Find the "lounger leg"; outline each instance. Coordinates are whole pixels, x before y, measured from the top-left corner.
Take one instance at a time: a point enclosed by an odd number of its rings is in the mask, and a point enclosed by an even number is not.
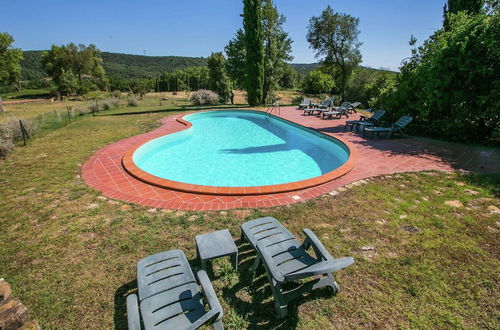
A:
[[[218,321],[213,324],[214,329],[217,330],[224,330],[224,328],[221,320]]]
[[[237,272],[238,268],[238,252],[234,253],[236,254],[231,255],[231,262],[233,266],[233,267]]]
[[[261,260],[259,255],[257,254],[256,258],[253,264],[250,268],[251,269],[249,269],[252,275],[256,272],[257,269],[260,264]]]
[[[281,285],[274,280],[268,273],[268,277],[270,281],[270,284],[273,295],[275,299],[274,306],[276,313],[278,318],[283,318],[287,316],[287,308],[288,302],[285,298],[281,293]]]

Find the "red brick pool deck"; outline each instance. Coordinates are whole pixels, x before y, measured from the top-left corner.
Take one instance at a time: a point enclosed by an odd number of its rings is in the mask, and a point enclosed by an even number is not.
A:
[[[343,176],[328,182],[309,188],[281,193],[254,195],[235,195],[231,196],[221,195],[189,193],[157,187],[143,182],[129,175],[122,166],[122,157],[130,149],[145,140],[182,130],[187,126],[175,120],[179,115],[164,117],[162,126],[150,132],[127,138],[111,144],[97,151],[82,167],[82,175],[85,183],[110,198],[150,207],[183,210],[208,211],[241,208],[263,208],[290,204],[307,200],[327,193],[337,188],[359,180],[381,175],[401,172],[431,170],[449,171],[460,170],[480,172],[500,172],[500,152],[495,149],[462,145],[415,137],[390,139],[381,138],[367,139],[356,133],[344,129],[345,121],[359,118],[356,113],[348,119],[323,120],[315,116],[302,116],[303,112],[293,107],[281,108],[281,117],[348,142],[350,147],[357,150],[357,159],[353,169]]]

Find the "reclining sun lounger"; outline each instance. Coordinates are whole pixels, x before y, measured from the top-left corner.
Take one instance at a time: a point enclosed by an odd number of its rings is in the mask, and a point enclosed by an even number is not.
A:
[[[349,112],[353,113],[357,113],[357,112],[356,108],[361,105],[361,102],[354,102],[354,104],[353,102],[349,108]]]
[[[287,307],[290,301],[309,291],[327,286],[332,288],[335,294],[339,291],[339,287],[332,273],[351,265],[355,260],[351,257],[334,259],[312,231],[304,228],[306,238],[302,244],[282,225],[273,217],[265,217],[249,221],[241,225],[242,233],[242,240],[246,239],[255,250],[258,255],[250,271],[255,272],[261,261],[265,267],[275,301],[274,305],[277,315],[281,318],[287,316]],[[301,281],[302,285],[295,290],[287,291],[282,289],[282,284],[308,278],[314,276],[316,277],[305,283]],[[309,247],[313,248],[315,257],[311,256],[307,251]]]
[[[395,133],[399,133],[401,136],[405,136],[403,131],[406,126],[413,120],[413,118],[409,116],[403,116],[390,127],[376,127],[374,126],[366,127],[363,132],[365,136],[367,132],[371,134],[370,137],[373,137],[374,134],[386,133],[386,137],[388,138],[392,137]]]
[[[302,102],[299,104],[299,108],[297,109],[302,110],[303,110],[311,106],[312,102],[312,99],[308,98],[304,98]]]
[[[334,118],[339,119],[344,115],[345,115],[347,119],[349,117],[348,112],[351,105],[349,102],[344,102],[338,107],[330,111],[323,112],[323,119],[330,119]]]
[[[127,297],[127,313],[129,330],[141,330],[141,318],[142,318],[144,329],[196,329],[205,324],[213,324],[215,329],[224,329],[221,320],[223,312],[206,272],[201,269],[197,274],[198,280],[203,292],[203,297],[187,260],[183,252],[179,250],[171,250],[146,257],[137,263],[137,273],[138,295],[132,294]],[[205,311],[203,298],[205,298],[210,308],[209,312]]]
[[[346,121],[345,128],[346,129],[349,125],[351,128],[351,132],[355,127],[358,131],[360,125],[364,127],[362,128],[366,128],[368,126],[372,126],[377,125],[385,113],[385,111],[383,110],[376,110],[371,117],[367,117],[362,115],[359,120]]]

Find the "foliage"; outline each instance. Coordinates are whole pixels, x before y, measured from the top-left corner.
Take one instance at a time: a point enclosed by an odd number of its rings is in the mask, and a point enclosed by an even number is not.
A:
[[[267,100],[272,97],[274,92],[279,89],[279,81],[288,66],[286,62],[294,59],[291,55],[292,46],[292,41],[287,32],[283,31],[283,26],[286,21],[285,16],[279,13],[272,0],[263,0],[262,17],[262,22],[264,39],[264,75],[262,103],[271,103]]]
[[[335,83],[330,75],[324,73],[320,70],[315,70],[308,73],[304,78],[302,82],[302,92],[309,94],[315,94],[330,93],[334,87]]]
[[[158,84],[159,86],[159,91],[180,91],[185,90],[187,91],[201,89],[205,89],[209,88],[209,72],[207,67],[192,67],[182,70],[177,70],[173,72],[168,73],[164,73],[160,76]]]
[[[12,48],[12,44],[14,41],[13,37],[7,33],[0,33],[0,86],[5,85],[15,85],[19,92],[20,88],[18,84],[21,70],[20,66],[20,62],[23,58],[22,51],[17,48]]]
[[[296,87],[297,83],[299,80],[299,75],[297,71],[290,65],[289,64],[285,64],[283,68],[283,71],[281,76],[279,79],[278,84],[281,88],[286,89],[292,89]]]
[[[69,87],[73,87],[73,77],[76,77],[78,86],[75,91],[80,94],[84,94],[92,88],[98,87],[102,89],[106,86],[107,82],[100,52],[95,45],[86,46],[82,44],[79,45],[71,44],[60,46],[53,45],[50,50],[42,54],[42,63],[49,76],[52,78],[57,87],[59,92],[66,94],[73,90],[67,86],[69,81]]]
[[[128,107],[135,107],[139,106],[138,100],[134,97],[129,97],[127,103]]]
[[[193,92],[190,94],[190,98],[189,98],[192,104],[197,105],[213,105],[218,104],[219,100],[219,95],[209,90],[200,90]]]
[[[361,43],[357,40],[360,32],[358,28],[359,19],[346,14],[335,12],[329,5],[318,18],[314,16],[310,19],[308,28],[307,39],[312,49],[316,52],[315,57],[322,58],[322,64],[330,69],[344,101],[346,99],[347,87],[349,76],[361,61],[361,55],[359,48]]]
[[[248,102],[251,107],[259,104],[262,102],[264,77],[264,41],[262,17],[262,0],[243,0],[244,5],[243,12],[244,41],[246,53],[246,87]]]
[[[215,52],[217,53],[212,53],[208,59],[209,81],[209,88],[220,96],[223,103],[226,103],[230,95],[231,90],[229,84],[229,79],[226,72],[226,60],[222,52]]]
[[[500,17],[496,15],[479,14],[470,16],[463,12],[449,15],[449,29],[437,31],[417,49],[413,49],[411,58],[404,63],[397,77],[395,89],[384,94],[379,105],[391,111],[392,120],[402,115],[412,115],[415,120],[409,128],[421,134],[455,141],[480,142],[489,137],[494,129],[500,125],[500,76],[498,76],[500,59]]]
[[[461,11],[466,11],[470,14],[475,14],[480,13],[485,3],[485,0],[447,0],[447,2],[444,6],[443,13],[444,20],[443,25],[447,30],[449,27],[448,14],[455,14]]]
[[[370,106],[373,101],[377,99],[383,89],[390,84],[391,84],[395,77],[395,73],[389,71],[369,69],[360,66],[354,70],[348,82],[346,94],[346,100],[353,102],[361,102],[363,106]]]
[[[264,57],[263,67],[264,72],[262,102],[265,103],[269,97],[280,87],[291,88],[295,83],[297,76],[290,66],[285,61],[292,61],[291,50],[292,40],[283,29],[286,19],[281,13],[280,15],[272,0],[264,0],[262,10],[263,45]],[[227,63],[229,77],[235,82],[235,87],[239,89],[245,89],[247,72],[246,69],[246,60],[245,31],[238,29],[235,36],[224,48],[228,58]]]
[[[137,95],[141,98],[149,92],[151,91],[151,86],[147,83],[150,81],[143,79],[135,79],[133,80],[132,80],[129,86],[130,90],[133,94]]]
[[[235,87],[240,90],[245,89],[246,83],[246,52],[245,47],[244,32],[242,29],[238,29],[234,38],[230,40],[224,49],[227,56],[227,71],[229,76],[234,83]]]
[[[5,158],[8,154],[14,150],[15,144],[18,140],[19,142],[22,138],[22,134],[20,126],[20,120],[14,117],[10,117],[4,121],[0,125],[0,158]],[[31,120],[26,120],[22,120],[24,128],[30,137],[35,133],[38,127],[37,123]]]

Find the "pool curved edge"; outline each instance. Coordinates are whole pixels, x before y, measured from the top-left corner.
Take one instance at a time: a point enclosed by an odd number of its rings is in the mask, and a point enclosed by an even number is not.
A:
[[[254,195],[280,193],[304,189],[322,184],[338,178],[346,174],[353,169],[358,157],[357,152],[353,145],[339,138],[328,135],[275,115],[267,114],[290,124],[301,126],[306,129],[311,130],[337,140],[344,144],[349,151],[349,157],[347,161],[339,167],[331,171],[320,176],[304,180],[281,184],[260,186],[240,187],[208,186],[191,184],[160,178],[142,170],[133,162],[133,155],[136,150],[143,145],[148,142],[159,137],[175,133],[175,132],[146,139],[142,141],[127,151],[122,158],[122,165],[127,173],[139,180],[158,187],[192,193],[216,195]],[[186,126],[182,130],[188,129],[192,127],[192,123],[184,119],[184,117],[193,113],[190,113],[177,116],[176,121]],[[263,113],[262,111],[250,110],[244,110],[247,111]],[[209,112],[214,110],[205,110]],[[217,111],[226,111],[224,110],[215,110]],[[227,109],[229,111],[235,109]]]

